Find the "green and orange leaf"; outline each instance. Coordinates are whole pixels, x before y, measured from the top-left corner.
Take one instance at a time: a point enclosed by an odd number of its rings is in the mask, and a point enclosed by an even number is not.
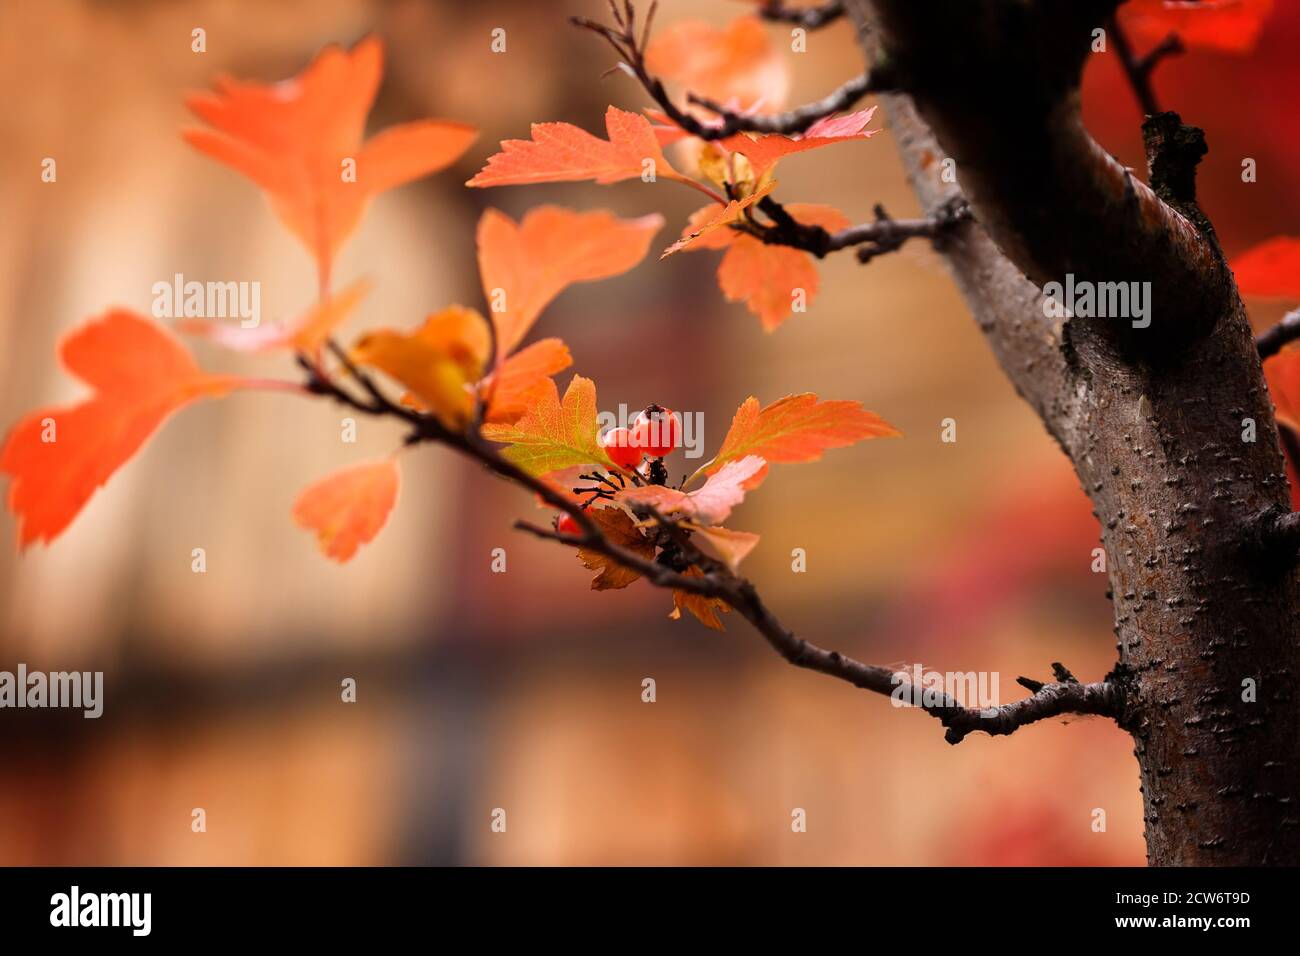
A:
[[[486,424],[481,431],[485,438],[508,445],[501,454],[534,476],[542,476],[577,465],[598,464],[612,469],[613,465],[599,441],[595,385],[591,380],[575,375],[561,400],[553,379],[545,379],[534,394],[534,404],[513,424]]]
[[[898,437],[900,432],[856,401],[838,400],[821,402],[813,392],[784,397],[761,409],[757,399],[751,396],[738,409],[716,457],[698,471],[697,475],[718,473],[730,463],[757,454],[771,463],[794,463],[818,460],[824,450],[855,444],[860,441],[880,437]]]
[[[69,525],[97,489],[128,461],[172,413],[198,398],[223,396],[243,384],[240,378],[203,372],[183,345],[162,327],[131,311],[116,308],[72,331],[61,343],[59,352],[64,368],[94,390],[91,396],[73,405],[39,409],[22,418],[10,432],[0,453],[0,472],[12,477],[7,506],[18,518],[18,547],[52,540]]]
[[[341,563],[351,560],[360,546],[371,541],[385,525],[396,502],[400,483],[399,469],[393,457],[352,465],[331,474],[307,487],[298,497],[292,509],[294,520],[302,527],[315,533],[320,550],[327,557]]]
[[[654,234],[664,225],[662,217],[655,214],[627,221],[605,211],[579,212],[561,207],[545,206],[531,210],[519,224],[495,209],[485,210],[477,229],[478,262],[483,290],[497,333],[498,356],[508,355],[523,340],[544,307],[569,285],[603,279],[628,271],[645,257]]]
[[[532,124],[530,140],[503,140],[501,151],[490,157],[483,169],[465,184],[472,187],[485,187],[552,182],[592,181],[603,185],[640,177],[647,171],[646,160],[651,161],[656,178],[690,182],[673,168],[664,157],[656,135],[646,117],[610,106],[605,113],[607,140],[603,140],[570,123],[556,122]]]
[[[377,194],[441,170],[461,156],[477,136],[475,128],[458,122],[426,120],[393,127],[363,143],[365,124],[382,75],[383,53],[381,41],[371,36],[347,52],[335,46],[325,47],[300,75],[276,84],[245,83],[224,77],[216,79],[213,92],[193,95],[186,100],[188,108],[210,127],[183,131],[184,138],[194,147],[252,180],[265,191],[276,214],[316,259],[322,287],[327,287],[333,258],[358,223],[369,201]],[[355,162],[355,176],[346,175],[348,160]]]

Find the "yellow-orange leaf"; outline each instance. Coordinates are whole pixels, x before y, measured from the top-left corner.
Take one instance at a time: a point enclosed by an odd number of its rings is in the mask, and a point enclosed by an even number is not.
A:
[[[627,221],[607,211],[578,212],[552,205],[531,210],[519,224],[495,209],[488,209],[481,217],[477,232],[478,260],[483,289],[497,333],[498,355],[508,355],[523,339],[544,307],[569,285],[610,277],[627,271],[644,258],[653,235],[664,225],[662,217],[655,214]]]
[[[361,545],[370,542],[385,525],[396,501],[400,482],[398,466],[394,459],[387,458],[353,465],[327,476],[304,489],[293,505],[293,517],[300,526],[315,533],[320,549],[325,556],[341,563],[350,560]]]
[[[637,528],[632,518],[619,507],[589,509],[588,515],[601,529],[606,539],[648,560],[654,558],[655,546]],[[596,590],[617,589],[624,588],[640,577],[639,573],[615,562],[602,553],[588,549],[579,548],[577,553],[584,566],[599,573],[592,580],[591,587]]]
[[[727,603],[718,598],[708,597],[681,590],[673,589],[674,610],[668,616],[675,620],[680,619],[682,609],[687,610],[708,628],[719,631],[726,630],[718,614],[732,610]],[[690,577],[702,577],[703,575],[699,568],[692,566],[685,571],[684,575]]]
[[[483,169],[465,184],[474,187],[592,180],[600,185],[641,177],[647,171],[646,160],[651,161],[656,178],[690,181],[674,170],[664,157],[650,122],[644,116],[609,106],[605,117],[608,140],[603,140],[569,123],[557,122],[532,124],[530,140],[507,140],[502,142],[502,151],[490,157]]]
[[[743,501],[746,490],[751,490],[763,480],[767,466],[763,457],[752,455],[733,461],[729,461],[710,475],[705,484],[695,491],[687,492],[665,486],[649,485],[628,488],[615,494],[618,499],[629,503],[650,505],[665,515],[680,513],[703,525],[718,525],[728,517],[733,507]]]
[[[700,537],[705,543],[705,550],[710,550],[727,565],[733,572],[737,570],[740,563],[754,548],[760,540],[760,536],[756,534],[719,527],[710,527],[686,522],[684,526]]]
[[[362,336],[353,347],[350,358],[357,364],[379,369],[406,387],[419,406],[431,411],[446,425],[456,429],[467,423],[473,407],[473,386],[482,375],[489,349],[489,333],[486,321],[477,311],[457,305],[452,305],[428,317],[422,326],[412,331],[377,329]]]
[[[363,144],[364,127],[382,74],[383,50],[379,40],[371,36],[348,52],[334,46],[325,47],[301,74],[283,82],[268,85],[218,78],[213,92],[189,96],[186,105],[212,128],[184,130],[183,137],[193,146],[251,179],[266,192],[274,210],[291,232],[301,240],[316,259],[322,286],[327,286],[333,257],[358,223],[370,199],[381,192],[436,172],[454,162],[474,140],[478,131],[463,123],[428,120],[392,127]]]
[[[7,506],[18,518],[18,547],[52,540],[67,527],[98,488],[142,447],[155,430],[175,411],[197,398],[223,396],[242,383],[238,377],[203,373],[185,347],[162,327],[128,310],[114,309],[74,330],[60,343],[60,356],[65,369],[95,390],[93,395],[72,406],[39,409],[14,425],[0,453],[0,471],[12,477]]]
[[[754,16],[742,16],[723,28],[696,21],[683,21],[670,25],[656,35],[646,50],[646,65],[650,73],[666,78],[699,95],[723,102],[735,101],[743,108],[773,111],[781,108],[788,94],[789,76],[785,61],[770,41],[762,23]]]
[[[746,210],[766,197],[776,186],[774,180],[742,199],[733,199],[724,206],[715,205],[699,211],[693,216],[682,236],[662,253],[660,258],[664,259],[688,247],[696,241],[707,238],[712,239],[712,234],[739,221]],[[733,230],[726,230],[730,234],[738,236]]]
[[[368,280],[363,279],[355,282],[343,291],[324,300],[294,322],[262,325],[248,329],[205,319],[187,319],[177,323],[176,327],[182,331],[203,337],[232,350],[260,352],[284,348],[300,351],[313,356],[317,355],[324,343],[351,314],[373,286]]]
[[[556,337],[539,341],[506,358],[493,374],[487,386],[492,390],[486,417],[487,422],[510,424],[517,420],[539,395],[538,390],[548,378],[573,364],[570,352],[564,342]]]
[[[542,476],[576,465],[600,464],[612,468],[607,452],[599,443],[595,385],[591,380],[574,375],[561,402],[554,380],[545,379],[534,394],[535,401],[513,425],[485,424],[481,433],[490,440],[508,444],[502,455],[534,476]]]
[[[719,474],[732,462],[757,454],[770,462],[791,463],[818,460],[825,449],[847,446],[866,439],[881,437],[898,437],[900,433],[878,416],[866,410],[858,402],[843,400],[820,402],[815,394],[803,393],[782,398],[761,409],[757,399],[751,396],[738,409],[717,456],[696,474]]]

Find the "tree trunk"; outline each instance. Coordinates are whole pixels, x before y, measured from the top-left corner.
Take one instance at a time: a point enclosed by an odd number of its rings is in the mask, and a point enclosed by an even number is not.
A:
[[[1262,552],[1252,531],[1263,513],[1290,511],[1282,457],[1257,350],[1229,270],[1190,189],[1200,141],[1168,113],[1147,122],[1154,192],[1135,179],[1089,138],[1079,119],[1077,85],[1091,32],[1114,2],[1013,4],[970,0],[954,5],[930,0],[859,0],[848,5],[868,57],[897,71],[909,93],[885,97],[889,121],[918,199],[929,210],[964,189],[979,224],[966,226],[941,247],[957,282],[1006,374],[1069,456],[1101,523],[1118,643],[1116,679],[1127,691],[1121,726],[1134,736],[1144,802],[1148,861],[1154,865],[1300,864],[1300,650],[1294,556]],[[1040,284],[1067,279],[1095,282],[1150,281],[1151,326],[1137,327],[1127,319],[1048,318]],[[945,157],[954,157],[960,187],[942,180]]]

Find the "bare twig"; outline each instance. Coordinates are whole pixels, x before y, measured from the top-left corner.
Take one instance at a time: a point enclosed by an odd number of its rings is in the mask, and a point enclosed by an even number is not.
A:
[[[1300,338],[1300,309],[1295,309],[1285,315],[1279,322],[1256,337],[1256,345],[1261,359],[1265,359],[1277,353],[1287,344]]]
[[[963,199],[957,198],[944,203],[930,216],[912,219],[892,219],[879,204],[875,208],[876,219],[873,223],[860,224],[832,233],[819,226],[800,223],[778,202],[769,196],[760,201],[759,208],[772,219],[773,225],[765,227],[749,221],[741,226],[768,244],[783,245],[803,250],[820,258],[832,252],[856,247],[859,261],[866,263],[876,256],[899,249],[910,238],[925,238],[934,241],[940,240],[959,224],[971,218],[969,206]]]
[[[843,0],[829,0],[817,6],[805,7],[788,7],[780,0],[768,0],[756,11],[761,18],[775,22],[783,22],[810,29],[818,29],[841,18],[845,12]]]
[[[736,112],[709,98],[691,93],[687,94],[688,102],[702,106],[718,115],[721,124],[703,124],[704,135],[698,132],[693,134],[706,139],[720,139],[742,132],[790,134],[802,133],[815,123],[835,113],[848,108],[869,93],[881,92],[891,89],[893,84],[885,71],[877,67],[848,81],[821,99],[785,112],[763,115]]]
[[[724,139],[740,132],[780,133],[789,134],[801,132],[819,120],[852,104],[868,93],[892,88],[892,81],[886,71],[877,69],[854,78],[821,100],[785,113],[762,116],[735,113],[710,100],[688,93],[688,99],[718,113],[720,122],[708,124],[678,107],[668,93],[662,80],[649,72],[645,62],[645,48],[656,5],[652,3],[645,30],[639,38],[635,33],[634,8],[629,0],[621,11],[611,2],[615,23],[614,27],[579,15],[571,18],[571,22],[581,28],[589,30],[606,40],[619,56],[627,70],[642,86],[673,123],[692,135],[704,140]]]
[[[1107,22],[1106,28],[1141,108],[1146,115],[1154,115],[1161,112],[1151,81],[1151,74],[1158,63],[1167,56],[1184,53],[1183,41],[1175,34],[1171,34],[1144,56],[1137,56],[1119,24],[1118,19],[1112,16]]]

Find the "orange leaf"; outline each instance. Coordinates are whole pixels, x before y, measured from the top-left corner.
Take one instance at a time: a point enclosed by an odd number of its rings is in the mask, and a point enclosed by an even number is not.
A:
[[[175,411],[197,398],[222,396],[241,385],[239,377],[203,373],[185,347],[162,327],[128,310],[114,309],[72,331],[60,344],[60,357],[66,370],[94,389],[94,395],[72,406],[39,409],[17,422],[0,451],[0,471],[13,478],[7,504],[19,520],[18,544],[21,550],[36,541],[49,542],[67,527],[99,487],[141,448],[154,431]]]
[[[717,456],[696,474],[717,474],[729,463],[748,456],[758,455],[771,462],[793,463],[817,460],[825,449],[847,446],[863,440],[879,437],[898,437],[900,433],[878,416],[864,409],[858,402],[843,400],[819,402],[815,394],[803,393],[782,398],[761,409],[757,399],[751,396],[738,409]]]
[[[300,75],[270,86],[218,78],[214,92],[189,96],[186,105],[212,128],[184,130],[183,136],[192,146],[250,178],[266,192],[276,213],[316,258],[322,287],[327,287],[333,257],[358,223],[370,199],[381,192],[441,170],[456,160],[474,140],[478,131],[462,123],[426,120],[390,128],[363,145],[364,126],[382,74],[382,44],[371,36],[346,53],[335,45],[324,48]]]
[[[506,358],[494,373],[489,384],[491,395],[486,416],[488,422],[509,424],[515,422],[530,406],[538,395],[537,389],[549,378],[573,364],[570,352],[564,342],[556,337],[539,341]]]
[[[848,141],[866,139],[881,131],[865,129],[873,117],[875,106],[840,117],[827,117],[817,122],[800,136],[789,136],[778,134],[767,134],[754,137],[738,134],[720,141],[725,148],[743,154],[750,162],[753,176],[760,178],[776,165],[778,161],[787,155]]]
[[[654,557],[655,545],[638,530],[632,518],[619,507],[589,509],[588,515],[600,528],[608,540],[648,560]],[[640,574],[617,563],[602,553],[588,549],[579,548],[577,554],[586,568],[599,572],[590,584],[593,590],[619,589],[626,587],[639,578]]]
[[[746,491],[751,490],[761,482],[768,466],[762,457],[751,455],[738,460],[729,461],[714,472],[702,487],[690,493],[665,486],[649,485],[628,488],[615,494],[618,500],[652,506],[665,515],[680,513],[702,524],[718,525],[728,517],[733,507],[743,501]]]
[[[502,142],[502,151],[488,158],[486,166],[465,184],[474,188],[518,184],[593,180],[599,184],[608,184],[643,176],[645,159],[653,160],[656,177],[690,182],[667,163],[649,121],[644,116],[609,106],[605,116],[608,140],[603,140],[569,123],[557,122],[532,124],[530,140],[507,140]]]
[[[692,92],[722,102],[735,101],[745,108],[773,111],[782,107],[788,93],[789,71],[783,58],[771,43],[762,23],[754,16],[742,16],[723,28],[696,21],[682,21],[665,28],[652,40],[646,51],[646,64],[649,72],[678,83]]]
[[[379,369],[408,388],[418,406],[432,411],[448,427],[459,428],[468,422],[473,405],[472,387],[482,375],[489,348],[489,336],[487,322],[477,311],[457,305],[452,305],[428,317],[419,329],[404,331],[382,328],[365,333],[352,348],[351,358],[355,363]]]
[[[315,532],[320,550],[326,556],[341,563],[350,560],[361,545],[370,542],[384,526],[396,502],[400,481],[398,466],[394,459],[386,458],[353,465],[331,474],[304,489],[295,501],[292,513],[295,521],[305,529]]]
[[[247,328],[205,320],[187,319],[176,323],[176,328],[184,332],[203,337],[232,350],[260,352],[283,348],[301,351],[313,356],[317,355],[324,343],[351,314],[373,286],[368,280],[363,279],[355,282],[344,290],[316,305],[302,317],[289,323],[263,325],[255,328]]]
[[[668,616],[674,620],[680,619],[682,609],[687,610],[708,628],[723,632],[725,628],[718,615],[730,611],[730,606],[720,599],[695,594],[686,591],[673,589],[674,610]],[[702,577],[703,574],[698,567],[692,566],[682,573],[690,577]]]
[[[1253,247],[1234,259],[1231,264],[1241,295],[1277,298],[1300,298],[1300,238],[1282,236],[1273,238]]]
[[[758,316],[765,330],[771,332],[792,315],[796,294],[801,290],[804,307],[811,306],[819,290],[820,278],[811,256],[799,250],[777,245],[769,245],[751,236],[737,236],[719,266],[717,275],[719,286],[726,299],[732,302],[743,301],[750,312]]]
[[[777,186],[773,180],[744,198],[731,200],[724,206],[715,205],[705,208],[710,211],[700,210],[694,215],[682,236],[661,254],[661,260],[670,256],[688,247],[698,240],[711,234],[740,220],[744,211],[767,196]],[[706,245],[705,248],[717,246]]]
[[[478,260],[482,285],[497,332],[498,355],[505,356],[521,342],[545,306],[570,284],[598,280],[623,273],[644,259],[653,235],[664,225],[662,217],[655,214],[627,221],[607,211],[578,212],[550,205],[531,210],[519,224],[495,209],[485,210],[477,229]]]
[[[708,206],[694,213],[685,231],[698,237],[690,248],[728,248],[718,270],[719,285],[728,301],[744,301],[749,311],[758,316],[767,332],[774,330],[793,313],[795,290],[803,290],[804,307],[810,306],[816,297],[820,281],[813,259],[809,254],[787,247],[766,244],[757,238],[727,228],[705,233],[698,232],[699,224],[712,216],[716,206]],[[787,204],[786,209],[801,224],[818,225],[831,232],[846,228],[850,222],[843,214],[829,206],[814,204]]]
[[[1171,33],[1176,33],[1186,46],[1240,54],[1247,53],[1254,48],[1265,19],[1272,12],[1273,0],[1205,0],[1198,2],[1183,0],[1130,0],[1118,11],[1122,24],[1140,42],[1154,44],[1161,42]]]

